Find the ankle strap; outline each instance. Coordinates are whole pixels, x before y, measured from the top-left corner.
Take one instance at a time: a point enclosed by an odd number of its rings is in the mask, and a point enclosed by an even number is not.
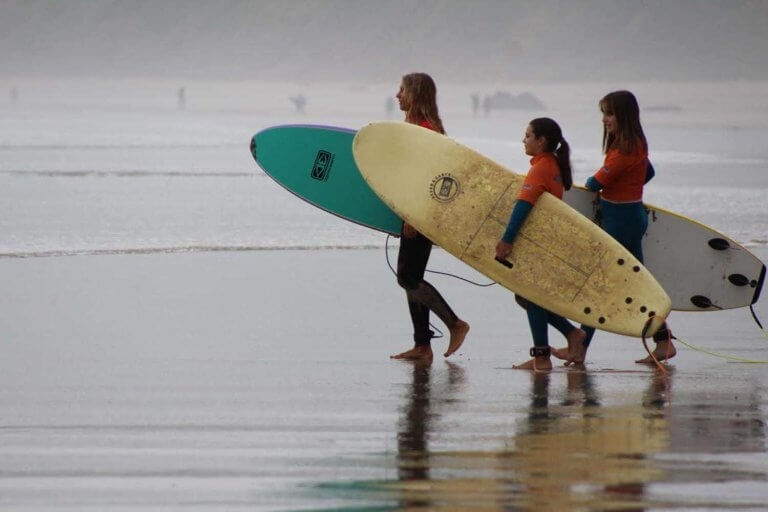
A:
[[[654,332],[653,338],[654,342],[658,342],[667,341],[671,338],[671,331],[666,327],[665,323],[655,334]]]
[[[537,347],[535,346],[530,349],[530,357],[537,357],[544,356],[549,357],[551,354],[551,349],[549,346],[543,347]]]

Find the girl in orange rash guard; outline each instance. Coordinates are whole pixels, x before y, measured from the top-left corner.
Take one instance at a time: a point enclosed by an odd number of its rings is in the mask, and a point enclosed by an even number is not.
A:
[[[604,165],[586,182],[587,189],[600,193],[600,207],[603,229],[630,251],[639,261],[643,262],[642,240],[648,225],[648,215],[642,203],[643,187],[656,173],[648,159],[648,145],[640,122],[639,107],[635,96],[629,91],[621,90],[609,93],[598,102],[603,116],[603,149],[605,153]],[[583,343],[569,343],[568,349],[557,349],[552,352],[556,357],[567,360],[566,364],[583,362],[588,348],[595,331],[593,327],[581,326],[588,334]],[[676,353],[666,322],[653,336],[656,346],[654,354],[659,361],[672,358]],[[650,355],[637,363],[653,363]]]
[[[414,348],[390,357],[394,359],[421,361],[431,361],[433,356],[430,341],[434,333],[429,327],[429,312],[433,312],[448,326],[450,333],[449,345],[443,356],[448,357],[461,346],[469,330],[469,324],[458,318],[440,294],[431,284],[423,279],[432,246],[432,242],[404,221],[402,229],[400,249],[398,254],[397,271],[398,284],[406,291],[409,310],[414,329]],[[412,73],[403,76],[399,91],[396,96],[401,110],[405,112],[405,122],[418,125],[445,134],[437,108],[435,83],[430,76],[424,73]]]
[[[570,189],[572,182],[569,145],[563,137],[559,125],[551,118],[538,118],[531,121],[527,127],[523,141],[526,154],[532,156],[530,169],[527,174],[503,237],[496,246],[496,259],[503,260],[511,253],[514,241],[520,228],[538,199],[545,191],[561,199],[565,190]],[[579,344],[585,339],[586,333],[581,329],[575,327],[564,318],[520,297],[516,297],[518,301],[526,309],[534,345],[530,350],[531,360],[514,368],[534,370],[548,370],[552,368],[548,339],[547,324],[550,323],[563,333],[569,341],[569,346]]]

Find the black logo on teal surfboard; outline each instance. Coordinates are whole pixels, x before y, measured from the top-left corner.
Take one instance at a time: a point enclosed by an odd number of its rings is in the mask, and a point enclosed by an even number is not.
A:
[[[460,190],[460,185],[457,179],[448,173],[443,173],[434,178],[431,183],[431,197],[436,200],[443,202],[447,202],[452,200],[456,197]]]
[[[334,155],[321,149],[317,154],[311,173],[311,178],[321,181],[327,181],[329,176],[332,164],[334,159]]]

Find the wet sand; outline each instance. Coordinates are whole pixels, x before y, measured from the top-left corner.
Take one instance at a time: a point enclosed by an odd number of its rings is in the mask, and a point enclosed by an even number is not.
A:
[[[644,354],[640,341],[599,332],[583,372],[558,367],[546,376],[508,369],[525,360],[530,341],[525,315],[501,287],[479,288],[440,275],[427,277],[473,327],[463,348],[447,361],[442,356],[446,340],[434,340],[435,359],[431,367],[391,361],[388,356],[412,345],[406,302],[385,263],[383,250],[308,250],[91,256],[0,259],[0,414],[0,507],[4,510],[319,510],[472,509],[575,510],[764,510],[768,495],[768,365],[731,363],[677,345],[680,354],[668,365],[669,375],[632,363]],[[719,313],[674,313],[670,320],[674,333],[687,342],[739,357],[768,360],[768,342],[746,309]],[[487,281],[438,249],[430,267]],[[764,296],[755,309],[761,319],[768,320],[768,300]],[[757,255],[768,262],[768,250],[760,248]]]

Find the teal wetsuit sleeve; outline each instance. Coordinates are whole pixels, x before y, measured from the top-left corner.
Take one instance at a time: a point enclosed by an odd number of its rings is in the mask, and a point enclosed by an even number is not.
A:
[[[593,176],[591,176],[587,181],[585,185],[587,189],[593,192],[597,192],[603,188],[603,185]]]
[[[518,198],[514,208],[502,239],[506,243],[512,243],[516,237],[520,228],[526,219],[533,207],[532,203]]]
[[[646,173],[646,177],[644,183],[648,183],[655,175],[655,170],[652,164],[649,159]]]

